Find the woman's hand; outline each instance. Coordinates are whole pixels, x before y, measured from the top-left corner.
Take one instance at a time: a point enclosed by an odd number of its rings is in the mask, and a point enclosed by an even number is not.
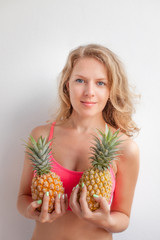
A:
[[[86,220],[94,224],[99,227],[106,229],[108,228],[108,230],[111,223],[110,207],[105,198],[95,195],[94,196],[95,201],[99,203],[101,207],[93,212],[89,209],[88,204],[86,200],[86,196],[87,190],[85,185],[84,185],[81,192],[79,202],[77,201],[78,197],[79,186],[76,186],[73,190],[70,199],[70,206],[72,210],[77,216]]]
[[[49,200],[49,196],[46,195],[48,194],[45,194],[43,200],[43,204],[41,200],[35,201],[34,201],[28,205],[26,212],[26,217],[33,219],[42,223],[50,223],[54,221],[56,219],[60,217],[65,214],[68,207],[68,198],[65,194],[61,195],[56,195],[55,200],[55,209],[52,213],[48,213]],[[36,209],[41,206],[42,203],[41,211],[40,213],[37,209],[36,211]]]

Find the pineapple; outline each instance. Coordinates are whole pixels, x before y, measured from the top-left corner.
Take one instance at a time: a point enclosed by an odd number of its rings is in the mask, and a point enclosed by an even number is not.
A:
[[[94,144],[91,148],[91,158],[90,156],[92,166],[84,172],[80,180],[79,185],[80,188],[79,193],[79,197],[82,190],[82,184],[83,182],[86,186],[87,190],[87,195],[86,199],[89,207],[91,211],[94,211],[99,208],[99,203],[98,203],[94,200],[93,195],[95,194],[99,196],[105,197],[108,203],[110,202],[112,190],[112,177],[110,172],[110,168],[112,164],[113,160],[117,160],[117,156],[121,153],[118,153],[119,149],[116,147],[122,143],[122,140],[118,140],[119,138],[118,134],[119,132],[119,128],[113,135],[112,133],[110,129],[109,129],[107,134],[104,133],[99,130],[98,131],[100,135],[100,140],[98,137],[94,136]]]
[[[50,171],[51,167],[50,152],[51,154],[50,142],[52,141],[47,142],[47,138],[42,138],[42,135],[37,141],[37,143],[35,140],[31,135],[30,138],[31,144],[30,146],[27,142],[26,148],[30,151],[26,153],[29,155],[33,168],[35,174],[32,180],[31,188],[32,198],[34,200],[43,200],[43,197],[46,192],[49,192],[49,205],[48,212],[50,213],[54,210],[54,206],[55,198],[56,194],[63,194],[64,192],[63,184],[62,183],[59,176],[55,173]],[[41,207],[39,207],[38,210],[41,211]]]

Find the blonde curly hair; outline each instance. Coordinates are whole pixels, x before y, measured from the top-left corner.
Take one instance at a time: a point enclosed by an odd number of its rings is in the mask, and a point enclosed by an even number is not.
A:
[[[68,82],[74,66],[76,61],[81,58],[86,57],[91,57],[96,59],[101,62],[106,66],[108,74],[110,93],[110,97],[106,104],[106,105],[103,111],[103,115],[104,119],[108,124],[117,129],[120,128],[122,132],[129,136],[133,136],[134,133],[139,131],[139,129],[136,125],[132,118],[132,115],[135,111],[134,104],[134,100],[137,95],[133,94],[129,88],[128,80],[122,63],[116,55],[112,51],[105,47],[97,44],[88,44],[90,45],[80,46],[72,51],[71,51],[69,55],[66,63],[60,75],[59,93],[60,101],[60,105],[58,113],[57,112],[56,122],[63,122],[67,120],[71,116],[72,112],[72,108],[68,91],[67,86],[67,82]]]

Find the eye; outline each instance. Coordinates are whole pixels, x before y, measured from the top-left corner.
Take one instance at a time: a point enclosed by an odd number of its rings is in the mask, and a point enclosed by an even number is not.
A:
[[[105,82],[101,81],[100,81],[96,83],[98,84],[96,85],[102,86],[106,85]]]
[[[83,83],[85,81],[81,79],[76,79],[76,82],[81,83]]]

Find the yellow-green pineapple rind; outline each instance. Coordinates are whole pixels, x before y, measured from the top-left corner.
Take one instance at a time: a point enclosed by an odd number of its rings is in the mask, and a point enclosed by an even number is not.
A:
[[[96,195],[104,197],[107,201],[109,203],[111,197],[112,187],[112,178],[111,174],[109,170],[100,170],[98,169],[94,170],[93,168],[89,168],[89,169],[85,171],[80,180],[79,186],[80,188],[80,193],[82,189],[82,182],[86,185],[87,191],[87,195],[86,200],[91,211],[94,211],[99,208],[99,203],[97,203],[94,199],[93,195],[96,194]]]

